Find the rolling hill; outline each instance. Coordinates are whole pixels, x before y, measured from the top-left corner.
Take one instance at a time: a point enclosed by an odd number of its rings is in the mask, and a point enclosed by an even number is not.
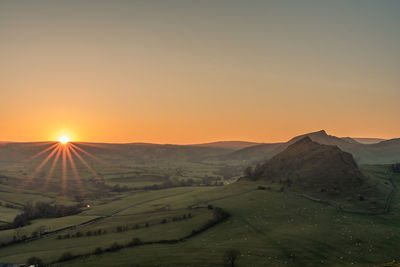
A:
[[[384,203],[378,203],[376,199],[383,199],[387,191],[376,185],[378,181],[363,174],[351,154],[343,151],[336,146],[330,145],[325,145],[312,141],[310,137],[305,136],[287,147],[284,151],[276,155],[262,165],[258,165],[252,173],[248,174],[247,179],[255,181],[265,181],[272,184],[279,184],[282,190],[286,189],[326,200],[345,200],[351,202],[369,201],[370,209],[378,209],[384,207]]]
[[[259,143],[236,141],[225,141],[201,144],[189,145],[183,145],[140,143],[114,144],[110,143],[96,143],[76,142],[74,143],[93,155],[99,158],[109,161],[132,161],[140,163],[155,162],[153,161],[172,162],[183,161],[187,162],[216,161],[223,164],[236,165],[244,166],[256,162],[263,162],[283,151],[289,146],[299,140],[307,136],[313,141],[321,144],[330,145],[335,145],[344,151],[352,154],[357,163],[362,164],[388,164],[400,162],[400,139],[385,140],[377,143],[366,142],[368,145],[357,139],[347,137],[341,138],[327,134],[324,130],[309,133],[295,137],[286,142],[276,143]],[[37,153],[54,143],[53,142],[21,143],[5,142],[0,144],[0,162],[20,162],[28,159]]]
[[[197,161],[205,158],[225,154],[234,151],[234,149],[230,148],[214,146],[198,146],[176,145],[166,145],[143,143],[115,144],[107,143],[96,143],[72,142],[76,145],[95,156],[107,160],[125,160],[127,159],[135,161],[151,161],[155,160],[162,161],[178,160],[191,161]],[[0,147],[0,162],[15,162],[24,161],[54,144],[56,142],[38,142],[36,143],[6,143]]]
[[[375,144],[386,140],[387,139],[375,138],[351,138],[354,140],[360,143],[365,144]]]
[[[218,141],[216,142],[212,142],[208,143],[198,144],[192,145],[194,146],[207,147],[211,147],[224,148],[236,150],[257,145],[261,145],[262,143],[253,142],[243,141]]]

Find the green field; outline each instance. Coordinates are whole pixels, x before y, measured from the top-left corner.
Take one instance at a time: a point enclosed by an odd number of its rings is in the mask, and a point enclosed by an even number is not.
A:
[[[393,207],[388,214],[373,216],[357,215],[339,212],[334,208],[297,197],[290,193],[284,193],[259,190],[210,202],[229,211],[233,215],[229,220],[209,230],[203,234],[180,244],[143,246],[124,249],[118,252],[109,253],[108,257],[100,256],[92,256],[88,258],[76,260],[65,266],[127,266],[132,263],[141,266],[151,266],[155,261],[154,256],[164,266],[215,266],[222,265],[222,257],[225,250],[229,248],[238,248],[242,254],[238,262],[239,266],[370,266],[379,263],[400,260],[398,252],[400,237],[400,199],[397,195],[393,203]],[[240,185],[241,189],[250,189],[253,184]],[[400,184],[400,176],[396,175],[396,183]]]
[[[96,256],[80,258],[62,264],[62,266],[127,266],[132,263],[141,266],[151,266],[158,262],[165,266],[221,266],[225,249],[234,248],[241,250],[238,266],[302,266],[306,265],[341,266],[371,266],[375,264],[399,260],[398,247],[400,239],[400,197],[396,194],[389,213],[384,215],[362,215],[343,213],[332,207],[300,197],[290,192],[278,192],[278,190],[255,190],[257,185],[251,182],[239,182],[228,186],[211,188],[194,187],[170,189],[122,195],[120,199],[88,209],[83,213],[87,215],[108,216],[98,222],[44,237],[38,240],[22,244],[11,245],[0,250],[0,261],[5,262],[21,261],[32,256],[40,257],[46,262],[56,261],[63,253],[68,252],[77,255],[92,253],[97,247],[106,248],[114,242],[125,244],[134,238],[139,238],[145,242],[180,238],[188,234],[191,230],[201,225],[212,217],[206,206],[210,204],[224,209],[232,215],[227,221],[213,227],[203,233],[176,244],[154,244],[122,249],[116,252],[109,252]],[[57,235],[73,234],[79,231],[83,233],[97,229],[107,230],[107,234],[58,240]],[[64,217],[69,220],[58,223],[64,226],[79,222],[84,216]],[[192,212],[192,218],[174,222],[171,218]],[[127,226],[130,230],[115,232],[117,226]],[[400,176],[396,175],[393,180],[400,186]],[[32,227],[44,222],[33,222]],[[165,218],[167,223],[159,223]],[[55,229],[57,224],[53,222]]]

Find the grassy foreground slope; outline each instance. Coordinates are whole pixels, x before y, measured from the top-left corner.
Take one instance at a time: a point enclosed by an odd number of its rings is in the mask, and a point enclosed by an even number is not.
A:
[[[253,190],[257,184],[252,182],[242,182],[202,193],[196,200],[223,208],[232,214],[227,221],[214,227],[199,235],[177,244],[168,244],[146,245],[123,249],[117,252],[112,252],[96,256],[85,257],[64,263],[60,266],[136,266],[156,266],[223,266],[222,258],[225,250],[231,248],[239,249],[241,253],[238,262],[239,266],[369,266],[400,259],[398,252],[400,240],[400,199],[397,193],[394,198],[389,213],[382,215],[364,215],[344,213],[330,206],[308,200],[289,192],[279,192],[275,190]],[[396,184],[400,185],[400,175],[396,174],[393,178]],[[186,195],[188,203],[195,201],[193,197]],[[182,195],[183,202],[186,196]]]
[[[243,181],[222,187],[196,187],[176,188],[122,195],[120,200],[116,200],[106,204],[98,204],[81,215],[106,216],[103,220],[78,228],[68,230],[33,241],[4,247],[0,249],[0,262],[25,262],[29,257],[36,256],[42,258],[46,263],[56,261],[65,252],[79,255],[92,253],[97,247],[107,248],[115,241],[124,244],[137,237],[146,242],[183,237],[209,220],[211,215],[206,207],[210,204],[224,209],[232,215],[227,221],[217,225],[198,235],[176,244],[156,244],[125,248],[116,252],[107,252],[97,256],[82,257],[61,263],[61,266],[129,266],[134,263],[143,266],[153,266],[157,264],[164,266],[221,266],[225,249],[234,248],[241,250],[238,266],[303,266],[307,265],[340,266],[349,266],[353,263],[362,266],[370,266],[375,264],[399,260],[398,247],[400,240],[400,199],[396,193],[389,213],[384,215],[360,215],[340,212],[333,207],[305,199],[289,191],[280,192],[279,187],[273,187],[269,190],[256,190],[257,186],[264,185],[262,181],[256,182]],[[85,235],[78,238],[58,239],[58,235],[75,234],[79,231]],[[107,234],[96,236],[86,236],[87,231],[93,231],[98,229],[107,230]],[[181,216],[189,212],[193,213],[193,218],[185,220],[171,221],[172,217]],[[380,175],[384,179],[383,169],[371,168],[375,175]],[[119,226],[129,226],[130,230],[121,232],[114,231]],[[400,176],[396,175],[393,180],[399,185]],[[160,223],[164,219],[168,219],[166,224]],[[140,225],[138,229],[132,229],[136,224]],[[78,216],[64,217],[69,220]],[[150,227],[143,227],[147,221]]]
[[[177,188],[155,191],[145,191],[122,195],[119,200],[113,200],[107,203],[96,204],[82,213],[77,215],[51,219],[34,220],[30,225],[17,229],[0,231],[0,240],[6,243],[12,240],[16,232],[29,236],[31,232],[41,227],[51,231],[67,227],[67,229],[46,235],[36,240],[8,245],[4,244],[0,249],[0,262],[16,262],[21,263],[34,256],[40,258],[46,263],[57,261],[64,252],[70,252],[75,255],[91,253],[98,247],[105,249],[117,241],[122,245],[126,245],[134,238],[139,238],[144,241],[149,242],[161,240],[179,239],[192,233],[192,230],[198,229],[213,218],[213,212],[204,206],[198,206],[188,209],[186,203],[197,203],[198,196],[209,190],[213,190],[213,187],[192,187],[190,188]],[[88,224],[83,223],[97,218],[99,219]],[[101,229],[101,234],[96,233]]]

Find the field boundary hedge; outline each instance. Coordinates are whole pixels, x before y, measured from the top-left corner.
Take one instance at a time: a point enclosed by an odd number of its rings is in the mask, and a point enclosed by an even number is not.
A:
[[[67,252],[62,255],[58,260],[51,263],[45,266],[52,266],[57,264],[61,262],[87,257],[94,255],[100,255],[105,253],[118,251],[124,248],[134,247],[139,246],[161,244],[175,244],[188,241],[187,240],[204,232],[216,225],[221,223],[227,220],[231,215],[224,210],[218,207],[213,207],[214,213],[214,218],[203,225],[199,229],[194,229],[191,233],[187,235],[177,239],[173,239],[152,241],[142,241],[139,239],[135,238],[129,243],[124,245],[116,243],[111,244],[110,247],[103,249],[98,247],[94,252],[82,254],[74,255]],[[65,256],[68,254],[68,257]]]

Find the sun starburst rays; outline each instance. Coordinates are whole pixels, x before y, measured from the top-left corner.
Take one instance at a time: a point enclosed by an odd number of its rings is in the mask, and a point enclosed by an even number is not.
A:
[[[66,197],[67,193],[67,166],[66,151],[67,147],[65,147],[62,151],[62,193],[63,197]]]
[[[92,158],[102,164],[107,164],[104,161],[99,158],[88,152],[76,145],[72,143],[70,143],[71,146],[77,150],[78,150],[88,156]]]
[[[69,146],[66,150],[67,157],[71,166],[71,167],[73,174],[74,177],[77,182],[78,186],[78,188],[80,196],[84,196],[85,193],[83,192],[86,190],[84,190],[82,182],[80,176],[73,158]]]
[[[86,166],[89,171],[94,175],[94,177],[101,180],[101,178],[98,174],[87,162],[76,150],[75,148],[71,147],[70,148],[70,149],[81,162],[82,164]]]
[[[42,192],[45,192],[47,189],[48,184],[51,178],[55,168],[58,162],[61,152],[61,150],[59,146],[56,149],[57,151],[52,164],[48,173],[47,174],[44,185],[42,189]]]
[[[40,151],[31,157],[30,156],[29,160],[33,160],[52,149],[59,146],[59,145],[60,144],[56,143],[47,148]]]
[[[28,159],[29,162],[40,159],[40,157],[44,157],[22,183],[18,186],[17,191],[19,193],[26,189],[29,184],[41,182],[40,181],[38,173],[45,173],[40,175],[43,179],[43,183],[40,191],[45,192],[48,190],[57,190],[54,188],[60,188],[64,199],[68,198],[68,193],[73,192],[74,196],[77,193],[80,198],[86,195],[85,187],[80,173],[81,167],[78,168],[76,158],[80,164],[80,166],[84,166],[83,171],[86,169],[91,175],[98,180],[103,180],[101,176],[90,166],[83,156],[91,158],[101,163],[105,163],[105,162],[82,148],[80,146],[69,141],[65,142],[60,140],[61,141],[54,144],[52,143],[35,154]],[[54,187],[54,184],[50,181],[56,178],[58,175],[61,182],[59,186]],[[68,180],[71,175],[73,180]],[[60,175],[59,172],[55,170],[61,170]],[[51,183],[53,187],[49,187]]]

